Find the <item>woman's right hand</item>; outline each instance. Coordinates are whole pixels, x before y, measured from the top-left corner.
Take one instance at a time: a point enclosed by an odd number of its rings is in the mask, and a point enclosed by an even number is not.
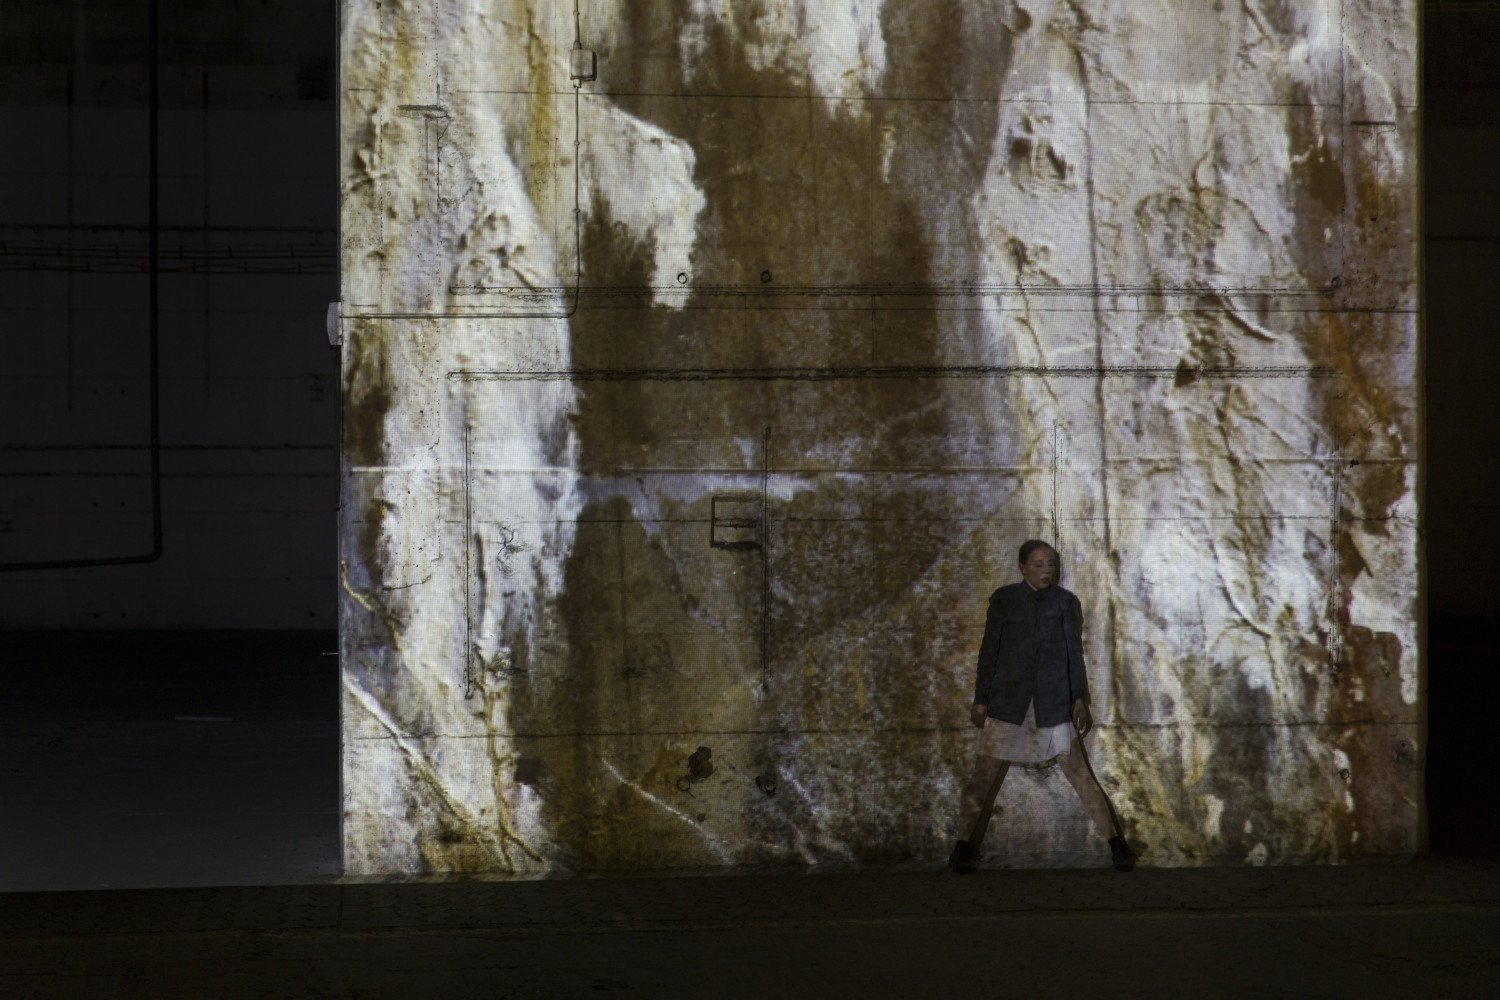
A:
[[[976,703],[971,708],[971,722],[977,728],[983,728],[987,717],[987,707],[983,704]]]

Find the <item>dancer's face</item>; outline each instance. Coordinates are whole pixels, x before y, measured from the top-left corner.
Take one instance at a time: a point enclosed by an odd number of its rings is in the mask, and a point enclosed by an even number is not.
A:
[[[1021,563],[1021,573],[1026,582],[1036,589],[1044,589],[1055,584],[1058,579],[1059,563],[1057,553],[1050,548],[1042,547],[1032,551],[1025,562]]]

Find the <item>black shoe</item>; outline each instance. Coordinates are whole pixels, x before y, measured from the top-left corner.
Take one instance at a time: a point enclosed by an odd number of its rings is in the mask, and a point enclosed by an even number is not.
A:
[[[976,869],[974,854],[967,840],[957,840],[948,860],[948,864],[952,872],[959,874],[973,874]]]
[[[1134,866],[1134,861],[1129,848],[1123,836],[1116,836],[1109,839],[1109,845],[1111,852],[1113,866],[1117,871],[1126,872],[1133,870]]]

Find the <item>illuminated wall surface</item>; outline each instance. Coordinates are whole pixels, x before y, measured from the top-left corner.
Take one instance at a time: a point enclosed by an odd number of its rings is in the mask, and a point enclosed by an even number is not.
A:
[[[1090,0],[1025,2],[604,0],[565,0],[343,0],[342,44],[344,470],[342,540],[344,852],[349,873],[571,871],[773,862],[942,861],[977,738],[965,720],[988,593],[1015,578],[1016,546],[1030,536],[1055,538],[1084,609],[1098,770],[1146,864],[1331,861],[1421,848],[1422,674],[1417,637],[1417,0]],[[990,859],[1014,865],[1097,864],[1104,849],[1059,771],[1012,772],[988,844]],[[573,82],[572,71],[575,43],[597,55],[597,78]]]

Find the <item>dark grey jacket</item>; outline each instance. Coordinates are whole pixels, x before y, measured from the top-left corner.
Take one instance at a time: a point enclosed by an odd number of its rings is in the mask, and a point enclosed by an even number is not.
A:
[[[1038,624],[1032,587],[1023,581],[997,589],[990,597],[983,640],[979,651],[974,703],[986,705],[988,717],[1019,724],[1024,720],[1028,704],[1035,700],[1035,721],[1039,728],[1070,721],[1072,700],[1089,700],[1081,636],[1081,605],[1074,593],[1056,586],[1065,641],[1057,647],[1058,655],[1043,663],[1038,648]]]

